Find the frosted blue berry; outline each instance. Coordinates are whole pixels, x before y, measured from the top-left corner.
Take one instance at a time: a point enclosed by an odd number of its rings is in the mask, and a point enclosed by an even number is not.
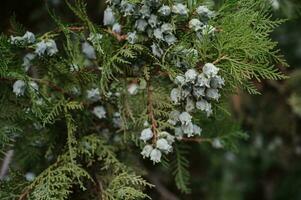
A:
[[[140,139],[141,140],[145,142],[153,138],[153,133],[151,129],[152,128],[149,128],[145,129],[141,132]]]
[[[100,119],[106,118],[106,111],[104,107],[102,106],[97,106],[95,107],[94,107],[93,111],[92,111],[94,115],[95,115]]]
[[[31,61],[32,62],[36,56],[35,54],[31,53],[27,53],[23,58],[23,62],[22,66],[24,67],[24,71],[25,71],[27,72],[32,65]]]
[[[186,99],[187,97],[191,96],[192,88],[190,87],[184,87],[181,91],[181,97],[182,99]]]
[[[200,137],[202,130],[199,126],[194,124],[193,127],[194,136],[195,135],[199,135]]]
[[[172,34],[172,32],[174,29],[173,25],[169,23],[165,23],[161,25],[161,31],[166,34]]]
[[[175,89],[172,89],[170,96],[171,100],[174,104],[179,104],[181,100],[181,90],[177,88],[173,88]]]
[[[127,39],[130,44],[135,44],[137,42],[138,38],[137,33],[136,35],[136,31],[132,32],[129,32],[128,35]]]
[[[43,40],[40,42],[36,44],[36,46],[35,53],[40,56],[44,55],[45,54],[49,55],[50,56],[51,56],[57,53],[58,51],[57,46],[54,40],[50,39],[48,40]]]
[[[185,76],[185,81],[187,82],[194,83],[196,81],[198,74],[196,70],[194,69],[190,69],[186,71]]]
[[[201,87],[205,87],[209,88],[210,86],[210,79],[206,77],[204,73],[202,73],[198,75],[197,81],[196,85]]]
[[[153,28],[155,28],[157,26],[158,22],[158,17],[156,15],[152,14],[148,20],[148,24]]]
[[[180,15],[186,15],[188,14],[188,10],[187,6],[181,3],[179,3],[175,5],[172,7],[172,12]]]
[[[159,138],[163,138],[167,140],[168,144],[171,145],[175,142],[175,137],[169,133],[165,131],[161,132],[159,132],[158,136]]]
[[[128,93],[131,95],[136,95],[138,92],[139,87],[138,84],[134,83],[132,83],[128,85]]]
[[[187,137],[192,137],[194,132],[193,125],[193,123],[191,122],[186,123],[188,124],[182,124],[181,127],[183,131],[184,134],[187,134]]]
[[[223,148],[223,145],[220,139],[219,138],[215,138],[214,140],[213,138],[212,145],[213,147],[217,149],[219,149]]]
[[[157,163],[161,162],[161,158],[162,154],[160,150],[156,149],[153,149],[151,152],[150,156],[150,160],[154,161],[153,162],[153,163]]]
[[[192,118],[192,116],[187,112],[183,112],[179,115],[179,119],[182,125],[187,125],[191,122]]]
[[[223,78],[219,76],[215,76],[211,78],[210,83],[211,88],[218,89],[222,88],[225,84],[225,82]]]
[[[198,99],[205,96],[205,90],[206,88],[205,87],[195,86],[193,88],[193,96]]]
[[[22,44],[23,40],[24,39],[20,36],[10,36],[10,43],[15,45]]]
[[[47,47],[46,43],[44,42],[46,41],[42,41],[36,44],[36,46],[35,53],[40,56],[43,56],[41,55],[45,54]]]
[[[135,11],[135,6],[127,1],[128,0],[122,0],[120,4],[121,9],[124,14],[124,16],[128,16],[133,14]]]
[[[168,153],[172,151],[172,147],[168,142],[166,139],[162,138],[158,140],[157,140],[156,144],[156,148],[157,148],[165,153]]]
[[[16,96],[23,96],[26,88],[26,85],[24,81],[22,80],[17,80],[13,85],[13,92],[14,92]]]
[[[210,63],[206,63],[203,68],[203,72],[206,76],[211,77],[212,77],[217,75],[219,71],[219,67],[218,69],[214,64]]]
[[[154,31],[154,33],[153,33],[156,39],[163,40],[164,40],[163,33],[160,28],[156,28]]]
[[[112,26],[112,31],[119,34],[121,33],[121,25],[118,23],[114,23],[113,28]]]
[[[180,112],[176,110],[172,111],[171,111],[169,115],[169,118],[168,123],[170,123],[172,125],[176,125],[177,123],[178,121],[179,123],[179,118]]]
[[[25,175],[25,179],[30,182],[35,181],[33,180],[37,177],[36,176],[35,174],[31,172],[27,172]]]
[[[149,18],[151,14],[151,11],[149,6],[145,4],[140,8],[140,13],[142,18]]]
[[[203,29],[201,28],[205,25],[198,19],[191,19],[189,22],[189,28],[197,32],[198,31]]]
[[[215,16],[215,13],[207,8],[206,6],[199,6],[196,10],[196,12],[199,14],[197,15],[208,17],[206,18],[211,18]]]
[[[46,43],[47,48],[46,50],[48,55],[51,56],[57,53],[58,51],[57,46],[54,40],[50,39],[51,40],[47,40]]]
[[[216,100],[217,100],[221,97],[220,96],[218,89],[216,89],[210,88],[206,90],[206,97]]]
[[[176,41],[177,43],[177,38],[172,34],[167,34],[164,38],[165,42],[167,42],[169,46],[170,45],[171,45],[175,43]]]
[[[26,32],[22,37],[20,36],[11,36],[10,39],[11,44],[18,45],[22,45],[33,44],[36,40],[35,36],[32,32],[26,31]]]
[[[82,51],[87,58],[90,59],[96,59],[96,53],[94,47],[87,42],[84,42],[82,45]]]
[[[176,77],[174,81],[175,84],[179,86],[183,86],[186,82],[185,77],[180,75]]]
[[[114,127],[117,128],[123,127],[122,126],[122,121],[121,116],[119,112],[115,112],[113,115],[113,119],[112,119]]]
[[[33,81],[30,81],[29,84],[30,88],[34,91],[38,91],[39,89],[39,87],[37,83]]]
[[[159,58],[161,58],[162,54],[163,56],[163,51],[159,46],[158,44],[153,43],[152,46],[151,45],[153,55]]]
[[[206,112],[207,116],[213,115],[212,114],[212,108],[211,104],[207,101],[203,99],[202,99],[196,102],[196,108],[202,111]]]
[[[280,6],[281,6],[279,0],[269,0],[269,2],[270,2],[273,9],[275,10],[279,10]]]
[[[143,158],[147,158],[151,156],[150,155],[153,149],[152,145],[145,145],[141,153],[141,156],[142,154]]]
[[[164,5],[157,11],[163,16],[169,16],[171,13],[171,8],[168,6]]]
[[[87,90],[87,99],[93,102],[99,101],[101,99],[100,92],[98,88],[92,88],[94,89]]]
[[[177,138],[178,139],[182,139],[183,135],[184,135],[183,131],[181,127],[176,127],[175,130],[175,135]]]
[[[195,108],[195,101],[191,98],[187,98],[186,101],[185,110],[188,112],[192,112]]]
[[[23,35],[22,39],[28,44],[33,44],[34,43],[36,39],[35,40],[35,36],[32,32],[26,31],[27,32]]]
[[[143,32],[147,29],[146,28],[148,25],[147,21],[144,19],[138,19],[135,24],[135,29],[136,27],[137,31]]]

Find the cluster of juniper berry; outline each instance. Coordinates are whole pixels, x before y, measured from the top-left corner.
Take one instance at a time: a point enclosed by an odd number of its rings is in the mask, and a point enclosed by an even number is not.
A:
[[[174,45],[181,39],[175,18],[178,18],[179,23],[184,24],[201,40],[204,35],[213,35],[216,29],[208,24],[208,20],[214,17],[216,14],[205,6],[200,6],[193,10],[189,10],[186,4],[180,3],[174,3],[174,5],[166,5],[160,0],[144,0],[140,3],[131,3],[125,0],[110,0],[104,13],[103,24],[111,29],[114,34],[124,34],[129,44],[148,44],[150,52],[157,58],[161,58],[170,46]],[[173,82],[178,86],[172,90],[170,96],[173,103],[177,106],[180,111],[175,110],[170,113],[169,123],[175,127],[175,134],[173,135],[165,131],[157,133],[148,126],[141,133],[140,139],[146,144],[141,153],[144,157],[150,158],[155,163],[160,162],[162,153],[168,154],[174,150],[172,146],[176,138],[180,139],[185,136],[189,137],[200,135],[202,130],[200,127],[192,122],[192,113],[197,109],[205,112],[209,117],[212,113],[212,108],[211,101],[217,101],[220,97],[219,89],[223,87],[224,83],[224,79],[218,75],[219,70],[213,63],[206,63],[200,74],[190,66],[184,68],[188,69],[184,75],[178,75]],[[11,36],[10,41],[13,45],[28,46],[35,49],[32,53],[27,53],[23,59],[23,66],[26,73],[32,65],[32,61],[37,57],[48,56],[52,56],[58,53],[57,45],[53,39],[42,39],[37,42],[34,34],[30,32],[26,32],[23,36]],[[102,51],[100,46],[103,35],[99,33],[91,33],[85,42],[82,43],[82,52],[88,65],[91,60],[95,60],[97,57],[96,51]],[[28,86],[36,91],[39,89],[38,84],[31,80],[28,84],[22,80],[17,80],[13,86],[13,92],[18,96],[22,96]],[[101,94],[99,89],[96,87],[85,91],[87,100],[93,103],[101,101]],[[97,118],[103,119],[107,117],[105,106],[98,105],[93,108],[92,112]],[[122,122],[119,112],[114,113],[113,121],[116,127],[122,127]],[[80,67],[77,63],[70,63],[70,72],[78,71]],[[128,91],[132,95],[137,94],[137,86],[130,85]],[[196,49],[186,49],[189,53],[193,52],[197,56]],[[186,63],[184,58],[177,66],[181,68],[181,63]],[[127,25],[121,22],[121,18],[126,20]],[[80,92],[75,89],[75,93]]]

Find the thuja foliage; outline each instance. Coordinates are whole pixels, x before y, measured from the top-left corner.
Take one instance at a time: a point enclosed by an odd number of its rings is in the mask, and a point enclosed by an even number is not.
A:
[[[65,1],[71,11],[79,18],[76,24],[61,21],[51,10],[50,15],[57,24],[57,29],[36,35],[18,25],[15,26],[14,34],[10,36],[2,34],[0,38],[0,56],[1,104],[0,121],[1,125],[0,138],[1,157],[4,158],[6,152],[13,149],[13,157],[8,176],[1,181],[0,199],[64,200],[62,199],[141,199],[150,198],[144,190],[154,188],[146,166],[147,162],[156,168],[160,165],[169,170],[176,186],[182,193],[189,193],[189,161],[188,157],[191,152],[188,144],[192,142],[212,144],[213,148],[226,148],[237,150],[235,143],[237,139],[247,137],[230,118],[228,111],[228,99],[239,87],[252,94],[258,94],[256,83],[262,80],[280,80],[286,78],[274,65],[287,66],[277,48],[277,44],[270,39],[270,33],[283,21],[272,19],[267,1],[249,0],[226,0],[221,7],[215,8],[197,0],[182,1],[160,0],[112,0],[107,2],[107,7],[104,12],[103,23],[90,21],[84,1]],[[26,172],[27,180],[23,178]],[[32,172],[38,175],[33,177]]]

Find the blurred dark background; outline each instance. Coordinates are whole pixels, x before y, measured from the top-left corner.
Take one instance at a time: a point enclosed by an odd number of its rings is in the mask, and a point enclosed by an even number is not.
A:
[[[279,42],[279,47],[290,65],[289,69],[279,68],[291,77],[287,80],[280,82],[269,81],[263,82],[258,86],[263,95],[251,96],[241,92],[232,98],[232,105],[233,115],[250,137],[247,141],[241,141],[238,153],[228,152],[200,147],[198,147],[200,152],[191,156],[193,166],[192,193],[188,199],[237,200],[241,199],[254,200],[277,200],[288,199],[301,200],[301,101],[301,16],[299,10],[301,1],[289,1],[271,0],[274,16],[289,19],[272,34],[273,39]],[[29,31],[42,33],[56,27],[47,10],[54,11],[64,22],[76,22],[76,18],[68,9],[63,0],[2,0],[0,8],[0,31],[11,35],[11,27],[10,20],[14,19],[25,26]],[[101,24],[104,5],[104,0],[87,0],[89,17],[96,23]],[[183,199],[187,199],[186,195]]]

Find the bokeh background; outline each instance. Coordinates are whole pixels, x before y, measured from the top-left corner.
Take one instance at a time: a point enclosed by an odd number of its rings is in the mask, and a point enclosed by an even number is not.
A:
[[[301,23],[300,0],[270,0],[274,17],[288,19],[272,35],[273,39],[279,42],[279,47],[291,67],[285,69],[280,66],[278,67],[291,77],[287,80],[279,82],[269,81],[260,83],[258,87],[263,95],[251,96],[238,90],[238,95],[232,96],[232,115],[242,128],[250,137],[246,140],[240,142],[238,152],[229,152],[200,146],[196,147],[198,152],[189,156],[192,162],[192,195],[180,195],[171,185],[169,189],[178,197],[169,197],[177,199],[236,200],[244,199],[249,200],[284,200],[288,199],[301,200]],[[10,35],[11,25],[11,20],[15,20],[26,27],[29,31],[42,33],[55,28],[55,24],[49,15],[48,10],[53,11],[66,22],[77,22],[76,18],[68,9],[63,0],[2,0],[0,6],[0,31]],[[104,7],[104,0],[87,0],[89,17],[96,23],[101,24]],[[165,199],[157,192],[152,190],[154,199]],[[221,1],[216,1],[216,6],[220,5]]]

